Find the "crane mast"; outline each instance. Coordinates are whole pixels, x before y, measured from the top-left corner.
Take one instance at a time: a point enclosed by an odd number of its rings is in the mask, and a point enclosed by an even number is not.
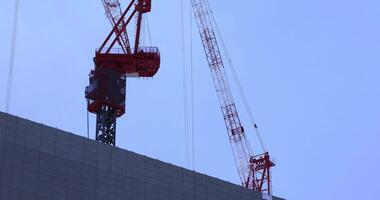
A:
[[[126,86],[127,77],[152,77],[156,74],[160,67],[160,53],[157,47],[144,47],[140,46],[140,39],[142,19],[143,14],[151,12],[151,0],[131,0],[125,10],[121,11],[120,4],[117,0],[102,0],[103,4],[105,8],[107,15],[113,27],[108,35],[100,47],[95,53],[94,61],[95,69],[90,72],[89,79],[89,84],[85,90],[85,96],[87,100],[87,110],[92,113],[96,114],[96,140],[102,143],[115,146],[116,142],[116,122],[118,118],[125,114]],[[127,27],[134,18],[137,19],[135,31],[134,46],[133,50],[131,49],[127,31]],[[115,47],[116,43],[121,47]]]
[[[254,155],[251,147],[247,138],[246,139],[245,131],[239,117],[228,80],[220,50],[211,17],[211,13],[205,0],[192,0],[192,5],[202,42],[213,80],[223,115],[230,143],[232,147],[233,153],[242,185],[247,188],[260,192],[271,194],[271,187],[270,168],[274,166],[274,164],[270,159],[268,152],[258,155]]]

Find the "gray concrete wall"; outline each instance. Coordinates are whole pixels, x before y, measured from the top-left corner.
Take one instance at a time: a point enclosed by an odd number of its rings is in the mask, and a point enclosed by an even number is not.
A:
[[[261,194],[247,190],[239,186],[214,178],[137,154],[132,152],[109,146],[63,131],[30,121],[6,114],[0,112],[0,200],[7,200],[134,200],[262,200]],[[273,200],[281,200],[274,197]]]

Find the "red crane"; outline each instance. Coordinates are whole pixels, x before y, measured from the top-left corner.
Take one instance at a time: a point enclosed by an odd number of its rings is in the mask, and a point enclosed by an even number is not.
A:
[[[143,15],[151,11],[151,0],[132,0],[124,11],[121,12],[119,1],[110,1],[104,0],[103,4],[106,10],[107,15],[113,25],[112,29],[98,50],[96,50],[94,59],[95,69],[90,72],[89,79],[90,84],[86,87],[85,94],[88,103],[87,107],[88,111],[97,115],[96,124],[96,140],[106,144],[115,145],[116,127],[116,119],[125,113],[126,81],[126,77],[153,77],[157,72],[160,66],[160,54],[157,47],[140,47],[140,41],[141,27]],[[130,48],[129,37],[127,31],[127,27],[134,17],[136,20],[136,24],[134,42],[134,47]],[[117,42],[120,47],[114,47]]]
[[[113,28],[115,26],[119,20],[120,20],[123,13],[121,6],[118,0],[102,0],[103,5],[106,13],[106,15],[110,22]],[[117,40],[118,43],[125,53],[131,53],[130,45],[127,30],[125,29],[121,34],[121,35]],[[121,23],[116,26],[120,32],[125,23],[125,19],[122,19]]]
[[[214,30],[214,24],[211,17],[212,13],[208,6],[207,0],[192,0],[192,6],[207,59],[215,87],[222,111],[228,135],[232,148],[239,175],[243,186],[256,191],[264,193],[271,194],[271,181],[270,168],[275,165],[271,160],[268,152],[258,155],[254,155],[246,135],[238,114],[225,69],[221,53],[218,44],[217,37]],[[256,123],[253,127],[257,128]]]

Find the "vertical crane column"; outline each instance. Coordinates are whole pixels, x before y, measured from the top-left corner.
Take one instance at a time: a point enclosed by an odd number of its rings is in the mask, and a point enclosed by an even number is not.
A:
[[[90,78],[90,85],[86,89],[86,97],[88,100],[88,110],[91,112],[96,114],[96,133],[95,138],[96,140],[106,144],[115,145],[116,127],[116,119],[121,116],[125,113],[125,108],[126,78],[125,74],[121,73],[110,68],[105,64],[100,64],[95,66],[95,70],[91,71]]]
[[[116,0],[103,0],[107,15],[110,19],[113,28],[101,46],[96,52],[94,59],[95,69],[90,72],[90,84],[86,87],[85,94],[88,101],[88,111],[97,115],[96,126],[96,140],[100,142],[114,146],[116,142],[116,119],[122,116],[125,112],[126,81],[127,77],[153,77],[157,72],[160,66],[160,54],[157,47],[143,47],[139,46],[142,15],[151,11],[151,0],[132,0],[123,13],[119,12],[117,8],[121,4]],[[138,19],[136,26],[135,41],[134,52],[131,48],[127,31],[127,26],[136,15]],[[117,43],[120,47],[118,48],[114,47]]]
[[[270,161],[268,152],[262,155],[255,156],[245,135],[245,131],[240,120],[234,101],[228,80],[223,61],[214,29],[209,10],[205,0],[192,0],[192,4],[201,39],[212,76],[214,84],[222,111],[228,135],[232,148],[239,175],[243,186],[261,192],[266,192],[270,194],[270,167],[275,165]]]

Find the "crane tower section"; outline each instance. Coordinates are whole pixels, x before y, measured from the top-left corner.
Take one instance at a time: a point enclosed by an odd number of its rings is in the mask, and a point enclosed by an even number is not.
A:
[[[222,56],[218,44],[217,37],[214,30],[214,26],[206,0],[192,0],[192,5],[202,42],[213,80],[221,108],[228,135],[237,167],[241,182],[244,187],[260,192],[265,192],[271,195],[270,168],[274,166],[274,164],[270,159],[268,152],[260,155],[254,155],[245,133],[245,129],[243,127],[238,114],[225,69]]]
[[[112,23],[113,27],[100,48],[96,50],[94,59],[95,69],[91,71],[89,79],[90,84],[86,87],[85,94],[88,103],[87,107],[88,111],[97,115],[96,122],[96,140],[106,144],[115,145],[116,131],[116,119],[125,113],[126,81],[127,77],[153,77],[157,72],[160,66],[160,54],[157,47],[144,47],[140,46],[140,36],[143,14],[147,13],[151,11],[151,0],[132,0],[124,11],[120,12],[120,5],[118,1],[108,1],[104,0],[103,2],[107,15]],[[131,48],[127,31],[127,27],[134,18],[136,19],[135,30],[134,47]],[[115,47],[117,42],[120,47]]]

